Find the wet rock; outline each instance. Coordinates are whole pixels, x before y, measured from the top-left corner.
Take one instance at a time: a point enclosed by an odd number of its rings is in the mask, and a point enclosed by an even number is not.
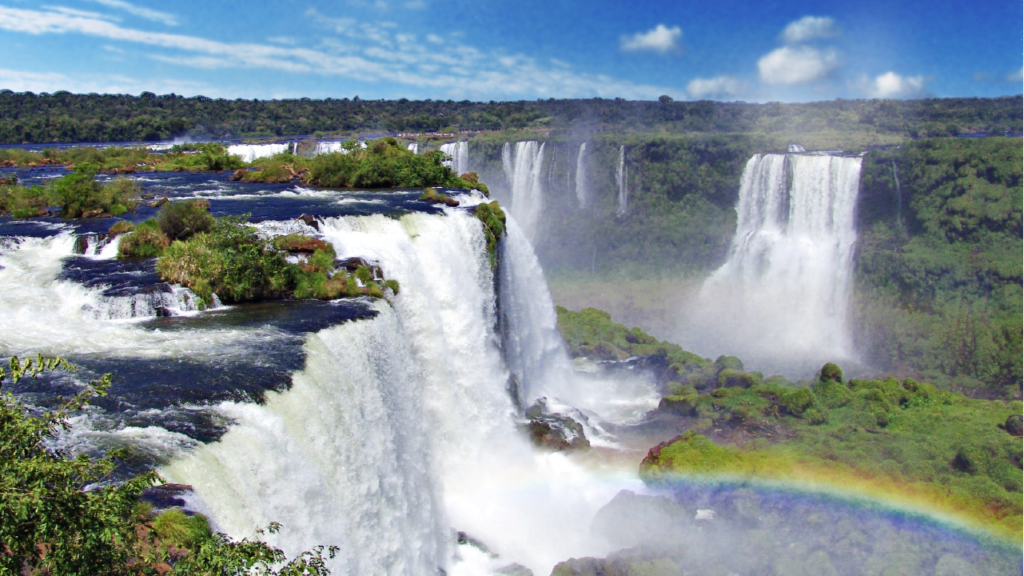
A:
[[[527,411],[526,415],[529,420],[525,425],[525,429],[533,443],[539,447],[555,451],[566,451],[586,449],[590,448],[590,442],[586,437],[582,424],[570,416],[548,411],[546,399],[541,398]],[[576,415],[581,418],[586,418],[581,414]]]
[[[147,203],[147,206],[151,208],[158,208],[169,202],[169,198],[165,197],[162,197]]]
[[[302,214],[296,219],[302,222],[318,231],[319,231],[319,221],[316,217],[306,214]]]
[[[473,537],[462,531],[456,531],[456,540],[457,544],[471,546],[493,557],[497,557],[483,542]]]
[[[192,486],[181,484],[164,484],[153,486],[146,489],[141,496],[141,500],[150,503],[155,509],[163,509],[177,507],[183,507],[187,504],[182,497],[184,494],[193,490]]]
[[[103,209],[96,209],[92,210],[86,211],[82,213],[81,218],[86,219],[98,217],[104,214]]]
[[[248,171],[248,169],[243,168],[234,171],[233,175],[228,179],[231,181],[241,181],[245,175]]]
[[[1009,416],[1003,426],[1004,429],[1011,435],[1019,437],[1024,436],[1024,417],[1019,414],[1015,414]]]

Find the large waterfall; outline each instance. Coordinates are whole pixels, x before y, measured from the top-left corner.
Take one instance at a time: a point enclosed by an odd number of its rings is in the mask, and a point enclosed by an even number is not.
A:
[[[226,403],[219,410],[236,423],[223,438],[162,469],[167,479],[192,485],[201,501],[195,503],[233,536],[246,536],[257,526],[276,520],[285,526],[274,542],[292,554],[319,542],[341,546],[340,558],[331,565],[337,575],[438,574],[438,568],[471,574],[452,562],[452,529],[466,531],[501,556],[500,562],[483,555],[479,569],[489,572],[514,560],[544,574],[567,555],[606,554],[605,545],[586,536],[595,511],[623,487],[639,488],[636,479],[598,483],[560,454],[536,454],[512,423],[516,409],[509,394],[510,368],[523,384],[526,399],[540,392],[572,401],[573,389],[562,387],[572,371],[555,328],[550,296],[532,248],[512,218],[502,250],[501,298],[505,318],[499,321],[494,282],[480,222],[460,210],[448,210],[446,215],[410,214],[397,220],[381,216],[330,218],[319,228],[342,258],[356,254],[379,263],[387,277],[399,280],[401,292],[392,305],[376,303],[377,317],[330,328],[308,337],[306,369],[296,374],[287,393],[271,393],[265,405]],[[496,325],[513,325],[514,341],[502,354]],[[647,395],[645,411],[657,401],[646,388]]]
[[[584,208],[588,203],[587,177],[585,160],[586,146],[585,142],[580,145],[576,163],[575,190],[578,203],[580,208]]]
[[[508,143],[503,151],[503,167],[511,189],[511,201],[509,209],[519,222],[529,240],[536,238],[538,224],[544,203],[542,182],[544,158],[546,144],[533,141],[521,141],[515,143],[515,150],[513,155]]]
[[[440,146],[441,151],[451,157],[451,161],[445,161],[445,165],[449,166],[455,174],[460,175],[470,171],[469,158],[469,148],[468,141],[461,141],[459,142],[447,143]]]
[[[861,158],[832,156],[772,154],[750,158],[743,173],[737,209],[737,228],[726,263],[707,280],[701,291],[699,307],[703,315],[699,335],[690,339],[695,348],[707,354],[727,351],[766,368],[799,373],[824,361],[850,359],[852,355],[847,323],[847,310],[851,287],[853,246],[855,241],[854,210],[858,191]]]

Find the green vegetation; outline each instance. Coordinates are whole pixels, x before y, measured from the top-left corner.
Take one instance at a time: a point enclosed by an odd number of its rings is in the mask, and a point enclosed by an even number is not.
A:
[[[48,206],[60,206],[63,218],[84,218],[121,215],[135,208],[141,188],[136,181],[126,178],[117,178],[102,185],[95,180],[96,172],[94,165],[85,164],[80,166],[73,172],[42,186],[25,187],[16,185],[0,185],[0,214],[7,213],[18,219],[46,215]]]
[[[612,322],[609,313],[593,308],[589,308],[576,312],[556,306],[558,328],[572,356],[588,358],[595,361],[622,360],[637,356],[662,358],[675,374],[703,373],[705,369],[716,370],[719,366],[733,366],[731,357],[722,357],[715,363],[684,350],[676,344],[660,341],[644,332],[639,328],[628,329],[623,325]]]
[[[56,409],[37,417],[7,392],[0,393],[0,516],[0,538],[5,550],[0,556],[0,572],[7,574],[59,574],[63,576],[121,575],[132,576],[196,576],[214,574],[237,576],[252,574],[292,576],[316,576],[328,574],[324,556],[334,557],[335,548],[316,547],[288,563],[283,552],[258,541],[232,541],[224,534],[212,534],[205,518],[174,509],[153,517],[151,509],[138,500],[144,490],[160,480],[152,471],[121,483],[109,483],[109,476],[128,453],[114,450],[96,459],[47,449],[47,443],[70,426],[69,418],[87,406],[92,397],[105,395],[112,382],[108,373]],[[15,357],[10,360],[10,371],[0,368],[0,385],[54,370],[74,370],[64,359],[40,357],[23,362]]]
[[[497,249],[500,239],[505,233],[506,217],[497,200],[489,203],[482,203],[477,206],[474,213],[484,226],[484,231],[486,238],[488,253],[490,257],[492,268],[497,268]]]
[[[872,152],[865,158],[862,176],[855,304],[859,343],[869,360],[881,367],[974,395],[1021,398],[1022,266],[1022,179],[1021,138],[987,138],[983,139],[937,139],[912,142],[895,151]]]
[[[1022,529],[1021,441],[1005,429],[1006,419],[1021,412],[1020,401],[1009,403],[973,399],[912,380],[842,380],[841,372],[828,364],[811,388],[770,381],[753,383],[750,387],[721,387],[701,395],[691,388],[664,399],[662,409],[691,418],[693,429],[650,452],[641,469],[648,482],[672,473],[730,476],[752,476],[765,479],[824,482],[960,515],[994,531],[1019,537]],[[715,444],[702,434],[714,437]]]
[[[439,192],[437,189],[427,187],[418,199],[420,201],[437,204],[443,204],[447,206],[454,207],[459,205],[458,201],[445,194]]]
[[[232,303],[291,297],[326,299],[365,296],[383,298],[387,287],[397,296],[398,281],[386,280],[366,266],[360,266],[352,271],[337,268],[335,251],[332,246],[321,240],[297,234],[293,234],[268,241],[258,236],[245,217],[210,218],[210,226],[200,230],[193,226],[179,226],[181,222],[206,221],[198,216],[198,211],[208,209],[204,202],[195,201],[177,206],[187,206],[186,211],[173,204],[164,205],[157,219],[144,222],[121,240],[120,257],[158,257],[157,270],[162,280],[181,284],[191,289],[206,303],[211,303],[215,294],[224,303]],[[167,221],[177,223],[170,231],[193,231],[177,240],[170,241],[161,224]],[[289,263],[284,256],[288,253],[302,256],[299,263]],[[163,218],[165,212],[189,216],[180,218]]]
[[[118,258],[159,258],[170,244],[170,240],[162,230],[156,220],[151,219],[132,227],[131,230],[127,230],[127,226],[120,226],[120,222],[113,225],[119,229],[126,230],[126,235],[122,238],[118,246]],[[114,229],[112,226],[111,233]]]
[[[544,100],[512,102],[431,101],[368,101],[355,98],[316,100],[305,99],[264,101],[228,100],[145,93],[139,96],[12,93],[0,90],[0,143],[139,141],[165,140],[187,134],[198,138],[267,137],[317,133],[348,134],[363,131],[426,132],[433,131],[502,130],[567,131],[580,124],[592,126],[594,131],[715,133],[774,132],[791,136],[812,134],[862,134],[878,138],[897,137],[945,136],[959,133],[1021,131],[1021,97],[989,99],[959,98],[912,100],[841,100],[800,104],[768,104],[656,101],[628,101],[621,99]]]
[[[205,200],[193,200],[182,202],[171,202],[162,206],[156,219],[160,229],[170,241],[186,240],[196,234],[212,231],[216,223],[214,218],[209,212],[209,202]]]
[[[226,147],[219,143],[177,145],[163,153],[153,153],[143,146],[129,147],[109,147],[101,149],[86,146],[61,149],[46,149],[39,153],[30,152],[14,149],[0,150],[0,165],[31,167],[35,166],[58,165],[95,173],[124,174],[152,171],[216,171],[241,168],[245,165],[239,158],[228,155]]]

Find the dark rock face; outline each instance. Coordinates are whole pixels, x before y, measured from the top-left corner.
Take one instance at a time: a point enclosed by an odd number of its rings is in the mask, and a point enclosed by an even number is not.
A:
[[[555,451],[579,450],[590,448],[590,443],[587,439],[582,424],[570,416],[549,411],[546,404],[546,399],[541,398],[527,411],[526,415],[529,420],[524,426],[531,440],[536,446]],[[585,419],[581,412],[575,416]]]
[[[1017,437],[1024,436],[1024,416],[1018,414],[1010,415],[1003,426],[1006,431],[1010,434]]]
[[[307,225],[319,231],[319,221],[316,217],[306,214],[302,214],[296,219],[301,221]]]
[[[187,504],[181,496],[193,490],[192,486],[180,484],[163,484],[147,488],[141,497],[142,500],[149,503],[156,509],[164,509],[178,507],[183,507]]]

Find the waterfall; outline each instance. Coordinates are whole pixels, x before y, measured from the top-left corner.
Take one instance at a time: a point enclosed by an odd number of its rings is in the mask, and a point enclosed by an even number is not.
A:
[[[290,151],[290,143],[271,143],[269,144],[242,144],[230,145],[227,150],[228,154],[238,156],[245,162],[250,163],[257,159],[269,157]]]
[[[467,141],[462,141],[450,143],[442,144],[440,150],[451,157],[451,161],[445,161],[445,165],[449,166],[455,174],[460,175],[470,171],[469,164],[469,147]]]
[[[387,277],[399,280],[401,291],[392,304],[376,301],[377,317],[336,326],[306,337],[307,362],[285,393],[269,393],[264,405],[225,403],[218,409],[235,424],[219,441],[201,447],[160,470],[165,479],[192,485],[198,498],[191,505],[210,514],[218,527],[237,537],[250,535],[254,527],[276,520],[284,529],[269,541],[292,554],[316,544],[338,545],[342,550],[330,568],[338,575],[437,575],[439,567],[451,573],[487,573],[515,561],[543,575],[565,557],[608,554],[607,543],[590,537],[588,527],[597,510],[622,488],[640,489],[636,476],[599,482],[561,454],[536,453],[512,423],[516,410],[507,389],[511,365],[527,389],[554,395],[565,385],[554,376],[572,371],[556,331],[550,297],[531,247],[512,217],[502,247],[500,287],[504,322],[514,326],[515,342],[500,351],[495,285],[480,221],[460,209],[447,209],[444,215],[410,214],[398,220],[378,215],[327,219],[320,230],[342,258],[359,255],[380,265]],[[453,566],[454,530],[463,530],[486,544],[501,561],[482,557],[483,566]],[[462,562],[469,563],[480,552],[464,546]]]
[[[419,147],[418,142],[413,142],[409,143],[406,149],[414,154],[418,154],[419,152]]]
[[[509,210],[520,223],[528,239],[532,240],[536,238],[538,223],[543,206],[542,172],[544,163],[545,144],[534,141],[516,142],[514,157],[512,158],[511,181],[511,204]]]
[[[342,153],[348,153],[342,146],[343,142],[339,141],[318,141],[314,150],[314,155],[318,155],[341,152]]]
[[[507,236],[502,246],[502,267],[500,279],[500,297],[502,304],[503,339],[508,367],[519,384],[519,394],[525,409],[539,396],[564,394],[563,386],[574,378],[572,367],[556,327],[557,317],[543,272],[528,239],[513,217],[508,217],[506,226]]]
[[[616,179],[618,190],[618,200],[617,215],[623,215],[627,212],[628,202],[628,175],[625,161],[626,151],[625,146],[620,146],[619,153],[618,164],[616,172]]]
[[[587,204],[587,179],[585,161],[586,143],[581,143],[579,150],[576,165],[576,173],[575,190],[578,202],[580,208],[584,208]]]
[[[856,238],[854,216],[861,164],[861,158],[774,154],[750,158],[744,170],[737,208],[737,228],[726,263],[706,281],[701,291],[699,306],[707,315],[696,347],[706,353],[726,352],[776,369],[791,370],[796,363],[806,362],[796,373],[827,361],[851,358],[847,321],[847,308],[851,288],[853,247]],[[707,343],[717,338],[718,351],[707,350]],[[789,367],[778,364],[780,358],[795,359]]]
[[[509,188],[511,189],[513,185],[515,168],[514,164],[512,148],[510,143],[506,142],[502,148],[502,165],[504,174]]]

